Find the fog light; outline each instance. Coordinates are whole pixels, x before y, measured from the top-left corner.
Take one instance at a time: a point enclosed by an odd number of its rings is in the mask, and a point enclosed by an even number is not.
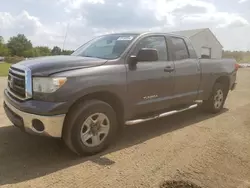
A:
[[[34,119],[33,121],[32,119],[32,125],[35,130],[39,132],[43,132],[44,130],[44,124],[39,120],[38,119]]]

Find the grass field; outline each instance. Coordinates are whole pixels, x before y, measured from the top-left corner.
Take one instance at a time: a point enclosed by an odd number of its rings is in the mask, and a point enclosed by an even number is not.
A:
[[[9,67],[12,65],[8,63],[0,63],[0,76],[7,76],[8,74]]]

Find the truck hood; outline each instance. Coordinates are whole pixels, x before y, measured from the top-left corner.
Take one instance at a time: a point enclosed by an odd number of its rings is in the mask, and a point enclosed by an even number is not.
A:
[[[65,56],[59,55],[61,56],[51,56],[41,57],[25,60],[18,63],[20,65],[27,67],[32,71],[32,75],[35,76],[48,76],[52,74],[65,71],[70,70],[85,68],[99,66],[107,62],[107,60],[89,57],[74,56],[68,55],[70,56]]]

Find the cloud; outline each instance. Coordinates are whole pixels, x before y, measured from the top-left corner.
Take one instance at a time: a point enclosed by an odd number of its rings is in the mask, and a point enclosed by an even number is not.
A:
[[[159,15],[157,11],[148,7],[147,8],[147,3],[151,3],[152,1],[148,2],[147,0],[144,1],[140,0],[136,1],[128,0],[127,1],[123,0],[110,0],[106,1],[102,0],[75,0],[71,1],[67,0],[61,0],[61,3],[65,3],[66,9],[64,10],[72,16],[79,14],[87,20],[87,25],[90,27],[99,27],[103,28],[103,27],[112,29],[116,28],[118,29],[125,28],[129,29],[134,28],[147,28],[154,27],[160,25],[170,24],[174,24],[173,20],[173,16],[166,13],[165,15]]]
[[[201,14],[205,12],[206,12],[206,7],[199,7],[191,5],[186,5],[186,6],[178,8],[173,11],[175,14],[184,15],[182,14],[188,15],[196,13],[197,14]]]
[[[81,15],[85,20],[88,27],[104,28],[117,29],[125,28],[129,29],[136,28],[149,28],[161,26],[164,27],[172,27],[177,26],[180,20],[199,23],[202,22],[212,25],[214,27],[222,27],[233,26],[240,27],[248,24],[247,20],[235,13],[222,12],[218,11],[214,4],[200,0],[172,0],[168,1],[164,0],[140,0],[136,1],[128,0],[89,0],[61,0],[61,3],[64,3],[67,8],[67,12],[72,16],[77,15]]]
[[[51,46],[51,44],[58,44],[63,38],[63,29],[64,25],[60,23],[55,24],[51,25],[46,25],[46,26],[41,23],[40,19],[34,16],[32,16],[25,10],[20,13],[21,14],[13,15],[7,12],[0,12],[0,35],[4,37],[6,41],[10,38],[8,37],[14,36],[20,33],[25,35],[36,45],[46,45]]]
[[[237,2],[242,3],[244,3],[250,0],[240,0]]]
[[[175,2],[179,2],[179,5],[174,7],[178,7],[173,12],[174,14],[178,14],[180,19],[182,23],[184,22],[187,24],[198,24],[203,25],[206,27],[239,27],[244,26],[249,24],[249,22],[244,18],[235,13],[223,12],[218,11],[216,7],[213,4],[206,2],[196,0],[192,0],[184,2],[181,0],[177,0],[179,1],[173,1],[173,3]]]
[[[213,27],[213,26],[217,28],[224,27],[230,28],[232,27],[236,28],[237,27],[241,27],[247,25],[249,25],[249,22],[245,19],[236,14],[230,14],[226,12],[219,12],[215,13],[210,13],[191,15],[187,16],[183,18],[183,21],[190,24],[194,23],[198,24],[196,23],[204,24],[208,26]]]
[[[231,29],[225,28],[216,28],[212,30],[216,35],[225,48],[225,49],[230,50],[242,50],[249,51],[250,49],[250,41],[245,38],[247,37],[250,32],[250,25],[246,25],[248,26],[245,26],[237,28],[229,28]]]
[[[219,40],[226,41],[225,39],[227,35],[225,30],[230,29],[238,30],[243,33],[242,27],[247,31],[250,31],[248,20],[236,13],[232,12],[219,11],[215,5],[208,1],[196,0],[168,0],[170,1],[162,0],[140,0],[136,1],[132,0],[113,0],[99,1],[75,0],[68,4],[69,10],[71,16],[77,15],[82,17],[85,23],[85,28],[95,28],[95,34],[100,34],[118,31],[135,30],[169,31],[174,30],[207,27],[212,28],[215,32],[223,30],[225,36],[219,35]],[[235,44],[228,42],[224,46],[229,49],[233,49]],[[242,49],[244,49],[246,45],[243,41]],[[246,40],[243,37],[239,37],[244,39],[238,40],[240,41]],[[66,1],[70,0],[62,0]],[[68,3],[70,2],[63,2]]]
[[[31,0],[20,0],[20,3],[26,1],[29,5],[34,7],[27,7],[26,11],[20,11],[19,15],[12,12],[0,12],[0,35],[7,37],[22,33],[29,37],[35,45],[45,45],[52,46],[57,45],[62,46],[67,29],[68,33],[66,43],[66,48],[74,49],[91,38],[97,35],[115,32],[130,31],[164,31],[166,32],[174,30],[188,29],[206,27],[211,28],[215,33],[223,31],[225,36],[219,34],[219,40],[227,41],[223,38],[227,36],[227,30],[239,31],[237,38],[241,41],[245,40],[241,33],[245,33],[244,29],[250,33],[249,21],[236,12],[228,11],[220,11],[217,5],[205,0],[113,0]],[[36,11],[35,3],[41,3],[39,9],[45,9],[49,12],[40,11]],[[226,48],[233,48],[234,43],[226,42],[227,45],[223,44]],[[242,43],[243,49],[248,44]],[[46,9],[48,5],[53,8]],[[239,0],[243,2],[248,0]]]
[[[25,33],[23,34],[31,35],[35,33],[42,25],[38,18],[30,15],[29,14],[27,11],[23,11],[18,15],[14,16],[7,12],[0,12],[0,30],[2,30],[3,34],[11,36],[12,35],[14,35],[18,33]]]
[[[81,13],[87,21],[87,25],[91,27],[98,27],[115,28],[119,29],[120,28],[126,28],[131,29],[140,27],[144,28],[148,28],[153,27],[160,25],[165,25],[168,21],[165,19],[157,18],[152,11],[148,11],[148,9],[143,9],[138,2],[129,1],[123,2],[122,6],[117,6],[116,0],[112,0],[104,4],[86,4],[81,8]]]

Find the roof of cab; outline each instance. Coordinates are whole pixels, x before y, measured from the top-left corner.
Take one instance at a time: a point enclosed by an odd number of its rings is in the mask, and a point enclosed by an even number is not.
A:
[[[109,35],[113,35],[111,34],[116,35],[149,35],[147,34],[156,35],[165,35],[179,37],[183,38],[187,38],[186,36],[175,33],[167,32],[118,32],[120,33],[116,33],[106,34]]]

